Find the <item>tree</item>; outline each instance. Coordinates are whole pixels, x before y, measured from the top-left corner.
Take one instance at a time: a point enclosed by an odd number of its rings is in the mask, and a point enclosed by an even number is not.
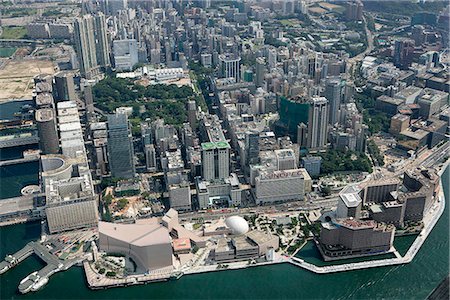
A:
[[[330,187],[326,185],[327,186],[323,186],[321,190],[324,196],[329,196],[331,193],[331,189]]]
[[[119,199],[117,203],[117,208],[120,210],[124,209],[127,206],[129,202],[127,199],[123,198],[121,199]]]

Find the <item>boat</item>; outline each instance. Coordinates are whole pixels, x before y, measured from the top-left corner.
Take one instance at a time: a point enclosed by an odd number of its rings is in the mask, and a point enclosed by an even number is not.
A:
[[[30,279],[31,276],[33,276],[37,275],[38,272],[36,271],[30,274],[26,277],[20,281],[20,284],[22,284],[26,281]]]
[[[175,273],[170,276],[170,280],[177,280],[183,276],[183,272],[177,272]]]
[[[36,283],[32,285],[31,290],[32,291],[36,291],[38,290],[46,284],[48,283],[48,279],[49,278],[45,277],[40,279]]]
[[[20,293],[24,294],[29,292],[35,284],[35,283],[39,281],[40,277],[37,271],[36,271],[29,275],[21,281],[18,288]]]

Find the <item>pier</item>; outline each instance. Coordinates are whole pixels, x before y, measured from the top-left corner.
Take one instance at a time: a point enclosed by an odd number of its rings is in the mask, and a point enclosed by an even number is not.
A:
[[[39,156],[35,155],[37,156],[30,156],[22,158],[9,160],[4,161],[0,161],[0,167],[12,165],[19,164],[23,163],[34,162],[39,160]]]
[[[35,199],[43,196],[43,193],[38,193],[34,194],[29,194],[0,200],[0,226],[4,226],[13,224],[22,223],[26,221],[37,220],[42,218],[43,209],[36,206]]]
[[[21,134],[9,136],[5,136],[0,138],[0,149],[20,146],[38,144],[39,140],[39,138],[35,132],[34,134],[28,133],[23,133]]]
[[[42,260],[47,264],[45,267],[38,271],[32,273],[21,281],[18,287],[19,291],[24,294],[30,291],[36,291],[47,283],[50,276],[59,271],[66,270],[75,264],[80,262],[85,258],[81,258],[77,260],[72,260],[62,261],[56,256],[50,253],[48,249],[43,245],[37,242],[30,242],[22,249],[11,255],[7,255],[4,260],[0,264],[0,275],[6,272],[33,254],[37,255]]]

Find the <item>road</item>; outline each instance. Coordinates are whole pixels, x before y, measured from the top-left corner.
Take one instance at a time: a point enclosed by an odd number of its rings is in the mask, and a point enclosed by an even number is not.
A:
[[[215,219],[222,218],[235,215],[258,214],[264,214],[262,213],[271,214],[282,213],[284,212],[289,213],[307,210],[311,210],[325,208],[331,208],[336,206],[338,198],[337,197],[328,199],[314,200],[311,202],[300,201],[281,204],[277,205],[267,206],[257,206],[245,208],[235,209],[227,209],[210,212],[196,212],[184,213],[180,214],[180,218],[186,220],[190,220],[202,218],[205,219]]]
[[[367,46],[366,50],[359,54],[349,59],[347,63],[348,63],[348,70],[350,71],[350,75],[355,73],[353,69],[355,67],[356,63],[364,59],[366,55],[372,52],[374,48],[374,37],[371,31],[369,29],[368,30],[366,17],[363,14],[363,18],[365,29],[367,41]]]

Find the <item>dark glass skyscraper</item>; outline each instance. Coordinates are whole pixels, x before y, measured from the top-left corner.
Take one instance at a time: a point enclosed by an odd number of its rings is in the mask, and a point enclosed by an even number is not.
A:
[[[110,165],[111,175],[116,178],[127,178],[125,179],[133,178],[135,175],[134,154],[132,141],[132,137],[127,115],[125,114],[115,114],[113,115],[108,115],[108,152]]]

